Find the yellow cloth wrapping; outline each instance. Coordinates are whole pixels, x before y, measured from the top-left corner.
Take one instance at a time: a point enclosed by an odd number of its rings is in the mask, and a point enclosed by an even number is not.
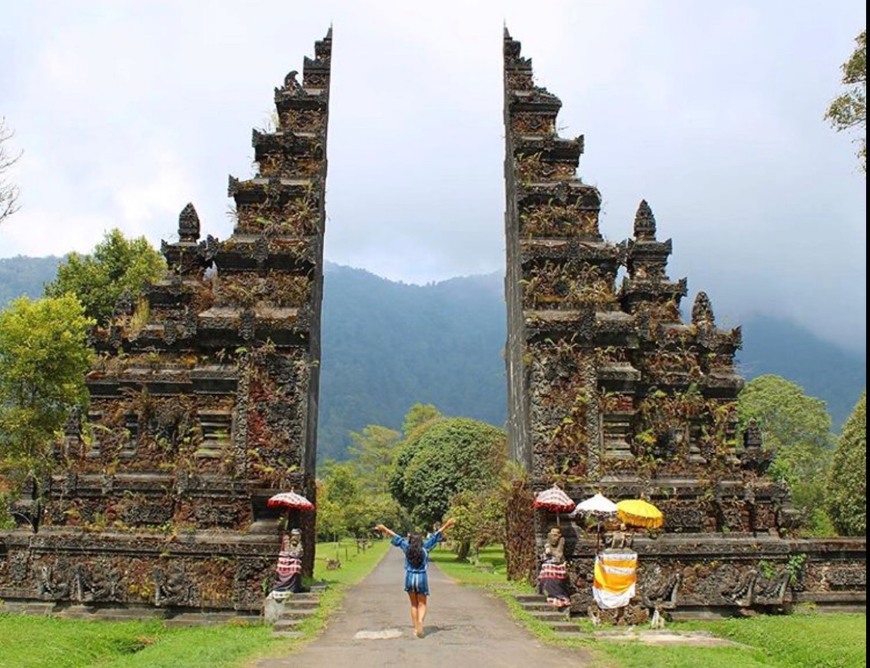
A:
[[[626,606],[635,594],[637,577],[637,553],[629,550],[614,551],[606,550],[596,557],[594,568],[593,589],[593,595],[599,607],[603,609],[612,609]]]

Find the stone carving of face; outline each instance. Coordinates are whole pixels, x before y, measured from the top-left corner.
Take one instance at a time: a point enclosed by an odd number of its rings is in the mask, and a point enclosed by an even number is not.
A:
[[[555,546],[558,544],[562,536],[561,531],[559,528],[554,527],[549,531],[548,536],[548,541],[550,545]]]

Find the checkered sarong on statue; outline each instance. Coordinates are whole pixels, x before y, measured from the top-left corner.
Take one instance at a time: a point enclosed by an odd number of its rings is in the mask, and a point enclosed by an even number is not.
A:
[[[539,592],[545,595],[548,603],[560,609],[570,605],[570,597],[568,591],[567,566],[564,563],[558,564],[546,561],[542,563],[538,578],[539,586]]]
[[[299,573],[302,571],[301,560],[297,557],[293,556],[289,553],[280,551],[276,571],[280,576],[284,577]]]
[[[539,578],[542,579],[565,579],[567,576],[567,572],[566,563],[559,564],[544,562],[541,567]]]

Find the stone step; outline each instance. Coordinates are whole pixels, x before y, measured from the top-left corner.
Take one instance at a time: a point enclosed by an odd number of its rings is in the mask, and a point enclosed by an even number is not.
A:
[[[521,600],[520,604],[522,609],[528,612],[541,611],[552,611],[556,608],[545,601],[537,602],[522,602]]]
[[[142,610],[130,611],[119,609],[112,609],[110,610],[97,610],[92,615],[86,618],[101,621],[134,621],[149,618],[160,619],[164,618],[162,611],[156,611],[152,614]]]
[[[285,596],[280,599],[276,597],[274,600],[278,601],[282,601],[286,604],[292,602],[318,602],[320,597],[321,592],[316,592],[310,591],[308,592],[303,592],[283,595]]]
[[[308,609],[301,609],[297,610],[289,609],[289,610],[285,608],[279,617],[279,619],[304,619],[312,615],[316,610],[316,608]]]
[[[577,639],[582,636],[582,637],[586,637],[584,632],[578,629],[579,630],[554,630],[554,637],[562,639]]]
[[[274,631],[281,631],[292,630],[304,621],[304,619],[293,619],[281,618],[274,623],[273,628]]]
[[[97,617],[98,610],[92,607],[80,605],[71,605],[57,612],[57,616],[65,618],[82,619],[96,619]]]
[[[283,605],[284,609],[301,610],[305,610],[316,609],[319,605],[319,599],[303,599],[305,600],[289,598],[284,600]]]
[[[17,609],[25,614],[38,615],[50,615],[54,613],[55,605],[54,603],[27,603],[23,604],[18,604],[21,606]]]
[[[164,609],[145,607],[106,607],[72,604],[74,605],[60,605],[56,607],[53,614],[62,618],[121,621],[138,620],[145,618],[152,618],[161,619],[166,617],[167,613]]]
[[[518,602],[522,603],[526,602],[531,603],[546,603],[546,597],[542,595],[538,594],[518,594],[514,596]]]
[[[320,600],[320,591],[301,591],[297,594],[291,594],[284,599],[286,601],[316,601]]]
[[[271,597],[267,597],[264,603],[263,615],[267,623],[275,623],[281,620],[303,619],[316,611],[320,603],[320,592],[305,592],[286,596],[280,601]]]
[[[548,624],[553,630],[560,634],[576,634],[583,633],[582,629],[577,623],[569,621],[563,621],[559,622],[552,622]]]
[[[563,622],[568,620],[569,618],[568,614],[564,612],[553,611],[551,612],[536,612],[531,614],[536,620],[547,623],[554,622]]]
[[[297,638],[302,637],[303,634],[301,632],[290,630],[283,630],[281,631],[273,631],[272,636],[278,638]]]
[[[843,613],[866,613],[866,605],[862,605],[858,604],[854,605],[838,604],[829,604],[827,605],[819,605],[814,608],[814,613],[835,613],[839,614]]]
[[[820,607],[824,604],[832,604],[857,605],[866,604],[866,597],[865,592],[845,591],[830,591],[828,592],[795,592],[792,598],[792,603],[812,603]]]

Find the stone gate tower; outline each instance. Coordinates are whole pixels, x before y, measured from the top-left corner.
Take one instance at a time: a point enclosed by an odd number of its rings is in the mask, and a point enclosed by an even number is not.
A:
[[[192,204],[179,214],[178,240],[161,246],[170,268],[165,278],[150,287],[141,300],[121,299],[110,328],[94,332],[93,343],[100,356],[86,379],[91,399],[87,416],[71,415],[44,508],[19,508],[40,521],[39,533],[20,530],[6,536],[0,554],[0,597],[9,603],[34,599],[59,605],[153,607],[170,609],[258,611],[271,581],[279,544],[278,512],[265,505],[271,494],[292,489],[314,500],[327,141],[332,31],[315,44],[315,57],[305,59],[300,81],[293,70],[275,92],[277,130],[252,132],[257,174],[250,179],[229,178],[229,194],[235,201],[233,234],[224,241],[201,236],[200,221]],[[314,514],[295,514],[289,520],[302,528],[306,549],[305,572],[312,573]]]
[[[560,99],[534,83],[531,60],[522,57],[520,44],[504,31],[504,90],[508,341],[509,444],[512,455],[528,472],[532,492],[559,483],[576,502],[599,491],[613,499],[645,497],[665,512],[662,535],[637,540],[643,568],[639,588],[647,608],[670,606],[693,612],[786,604],[797,581],[805,600],[847,603],[864,599],[864,543],[845,539],[802,541],[785,538],[796,525],[786,486],[765,475],[773,454],[763,449],[758,429],[748,428],[737,443],[736,397],[744,382],[734,370],[734,354],[741,344],[740,329],[718,329],[709,297],[700,291],[694,299],[689,323],[681,319],[680,302],[687,294],[687,280],[672,281],[666,273],[672,242],[659,239],[656,220],[646,200],[638,205],[631,238],[617,244],[604,240],[599,229],[600,193],[575,175],[584,146],[583,137],[564,139],[555,131]],[[595,544],[579,526],[567,521],[576,609],[585,610]],[[528,519],[534,529],[526,534],[540,547],[555,517],[540,510]],[[837,573],[838,592],[827,591],[828,571]],[[838,555],[834,563],[828,560],[834,544]],[[619,288],[616,283],[619,271],[626,272]]]

